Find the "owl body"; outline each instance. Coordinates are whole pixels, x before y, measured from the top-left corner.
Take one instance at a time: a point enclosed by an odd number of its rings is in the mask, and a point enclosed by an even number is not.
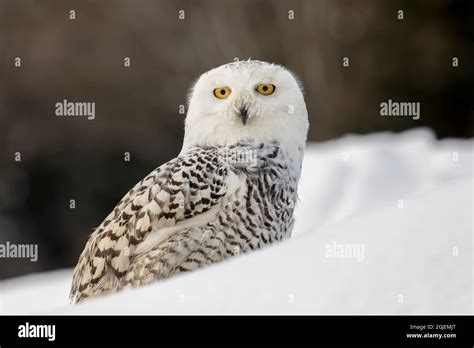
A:
[[[289,237],[293,226],[293,218],[307,129],[306,107],[297,106],[300,112],[294,120],[296,131],[290,128],[283,130],[283,117],[288,116],[288,111],[281,112],[282,104],[268,110],[252,100],[256,97],[247,95],[245,81],[251,78],[248,70],[255,66],[269,68],[272,74],[287,73],[283,68],[265,63],[249,62],[241,66],[233,64],[223,67],[225,76],[243,76],[240,93],[236,93],[225,109],[222,104],[208,105],[211,110],[220,110],[218,114],[202,111],[194,98],[200,95],[196,88],[208,89],[207,82],[215,81],[214,87],[228,82],[204,75],[194,89],[186,122],[185,140],[180,155],[156,169],[130,190],[90,237],[75,269],[71,293],[72,300],[76,301],[133,286],[138,286],[183,272],[190,271]],[[293,102],[302,102],[302,94],[295,80],[291,79],[292,86],[299,89]],[[264,122],[267,112],[274,112],[273,123]],[[278,87],[286,91],[282,82]],[[239,90],[236,83],[231,90]],[[253,76],[259,81],[265,77]]]

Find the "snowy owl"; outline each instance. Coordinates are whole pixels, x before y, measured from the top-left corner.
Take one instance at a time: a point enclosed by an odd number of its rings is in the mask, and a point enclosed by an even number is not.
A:
[[[282,66],[253,60],[228,63],[202,74],[192,88],[185,124],[185,132],[182,150],[178,156],[154,170],[127,193],[114,209],[91,235],[80,257],[74,272],[70,297],[73,302],[133,286],[138,286],[183,272],[193,270],[240,253],[250,251],[289,237],[293,226],[293,213],[297,197],[297,190],[309,123],[305,102],[301,88],[295,77]]]

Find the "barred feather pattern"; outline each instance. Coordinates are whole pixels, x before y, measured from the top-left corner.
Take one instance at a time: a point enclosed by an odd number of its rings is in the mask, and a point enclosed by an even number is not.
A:
[[[299,177],[300,163],[296,167],[291,164],[293,160],[277,143],[257,144],[249,142],[226,147],[193,147],[185,153],[154,170],[127,193],[114,209],[91,235],[80,257],[74,272],[70,296],[73,302],[78,302],[90,297],[117,291],[123,288],[139,286],[183,272],[190,271],[235,255],[257,249],[290,236],[293,224],[293,214]]]

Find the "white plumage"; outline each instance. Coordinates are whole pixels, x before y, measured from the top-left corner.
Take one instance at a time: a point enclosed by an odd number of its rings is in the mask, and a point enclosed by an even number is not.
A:
[[[118,290],[128,286],[137,286],[182,272],[192,270],[239,253],[255,249],[290,236],[293,223],[293,213],[308,127],[308,117],[301,88],[291,73],[281,66],[258,61],[246,61],[227,64],[203,74],[193,87],[186,121],[183,147],[179,156],[156,169],[130,190],[90,237],[75,269],[71,292],[72,301],[79,301],[88,297]]]

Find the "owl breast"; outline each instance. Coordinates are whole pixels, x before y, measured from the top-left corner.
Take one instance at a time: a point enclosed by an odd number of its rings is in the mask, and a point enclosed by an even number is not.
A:
[[[288,157],[283,150],[276,145],[255,149],[254,161],[241,158],[242,162],[231,165],[231,170],[239,176],[241,185],[233,194],[226,198],[214,221],[209,223],[207,227],[213,230],[213,234],[219,237],[219,243],[222,247],[223,257],[260,248],[268,244],[290,237],[294,221],[293,213],[297,197],[296,191],[298,178],[290,170],[288,164]]]

